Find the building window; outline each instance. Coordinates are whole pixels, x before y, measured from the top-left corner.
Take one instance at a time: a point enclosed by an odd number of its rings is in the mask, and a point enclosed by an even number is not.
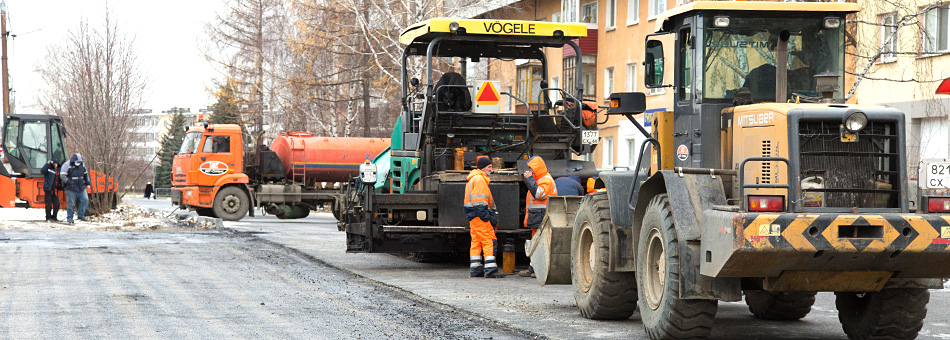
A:
[[[658,15],[666,10],[666,0],[649,0],[649,15],[648,19],[651,20],[655,19]]]
[[[596,75],[595,70],[591,70],[585,67],[583,73],[583,78],[584,94],[583,99],[596,99]]]
[[[948,8],[944,6],[934,8],[925,13],[924,23],[925,27],[923,34],[923,53],[932,53],[948,51],[948,37],[950,37],[948,33],[948,23],[950,23],[948,19]]]
[[[592,23],[597,23],[597,2],[591,2],[581,6],[581,22]]]
[[[538,97],[540,93],[540,83],[543,78],[543,73],[540,65],[534,65],[527,64],[517,68],[517,96],[530,104],[537,104]]]
[[[602,146],[602,169],[613,169],[613,151],[614,147],[613,144],[613,137],[603,137]]]
[[[639,22],[639,0],[628,0],[627,15],[626,23],[628,26],[636,24]]]
[[[549,91],[549,99],[553,102],[559,100],[562,94],[558,91]],[[553,77],[549,85],[551,89],[552,88],[561,89],[559,79],[558,77]]]
[[[614,67],[605,68],[605,79],[604,96],[605,100],[609,98],[610,94],[614,92]]]
[[[572,95],[576,95],[576,61],[575,57],[571,56],[563,59],[563,66],[562,75],[564,79],[563,87],[566,91]]]
[[[606,16],[607,14],[607,28],[612,29],[616,27],[616,18],[617,0],[607,0],[607,7],[608,5]]]
[[[561,5],[561,16],[562,22],[570,23],[571,22],[578,22],[578,10],[579,12],[578,3],[579,0],[562,0]]]
[[[630,63],[626,65],[625,91],[629,92],[636,92],[636,63]]]
[[[665,94],[665,88],[663,87],[658,87],[656,88],[651,88],[650,87],[649,92],[647,95],[660,95]]]
[[[629,158],[628,159],[628,165],[631,170],[634,170],[640,150],[636,139],[628,139],[627,141]]]
[[[561,22],[561,13],[560,12],[552,14],[551,19],[552,17],[551,21],[556,23]]]
[[[897,41],[897,26],[896,28],[897,20],[897,13],[889,13],[881,16],[881,29],[880,44],[884,47],[879,62],[891,62],[896,61],[896,54],[898,46]]]
[[[514,108],[513,97],[510,95],[508,95],[506,100],[507,104],[507,112],[514,112]],[[510,94],[512,94],[512,89],[511,85],[506,87],[506,92]]]

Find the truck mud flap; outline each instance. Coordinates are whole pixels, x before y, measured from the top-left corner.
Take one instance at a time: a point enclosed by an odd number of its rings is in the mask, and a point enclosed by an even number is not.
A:
[[[933,278],[950,277],[950,266],[943,265],[950,261],[950,216],[909,214],[829,214],[739,213],[706,209],[703,220],[701,250],[701,274],[712,277],[750,277],[773,278],[774,287],[783,288],[775,280],[784,276],[787,282],[832,281],[846,282],[861,279],[865,280],[865,286],[883,285],[886,280],[900,278]]]

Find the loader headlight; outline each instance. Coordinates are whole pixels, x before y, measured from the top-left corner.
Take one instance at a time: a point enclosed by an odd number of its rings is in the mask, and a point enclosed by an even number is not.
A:
[[[456,32],[459,28],[460,26],[458,22],[452,22],[449,24],[449,28],[451,32]]]
[[[862,130],[868,124],[868,119],[865,113],[861,111],[857,110],[852,110],[846,117],[843,123],[845,129],[852,133],[856,133]]]

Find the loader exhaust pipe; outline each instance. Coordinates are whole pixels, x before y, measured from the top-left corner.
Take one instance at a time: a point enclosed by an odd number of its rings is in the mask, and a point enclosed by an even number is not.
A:
[[[784,30],[779,33],[779,39],[777,43],[775,57],[776,74],[775,75],[776,82],[775,91],[775,102],[780,103],[786,102],[787,94],[787,79],[788,63],[787,48],[790,35],[789,31]]]

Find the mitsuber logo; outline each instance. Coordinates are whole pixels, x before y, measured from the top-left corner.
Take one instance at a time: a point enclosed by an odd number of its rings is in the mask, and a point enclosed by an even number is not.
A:
[[[202,173],[213,176],[218,176],[223,174],[228,171],[228,167],[225,163],[218,161],[208,161],[201,164],[199,168]]]

